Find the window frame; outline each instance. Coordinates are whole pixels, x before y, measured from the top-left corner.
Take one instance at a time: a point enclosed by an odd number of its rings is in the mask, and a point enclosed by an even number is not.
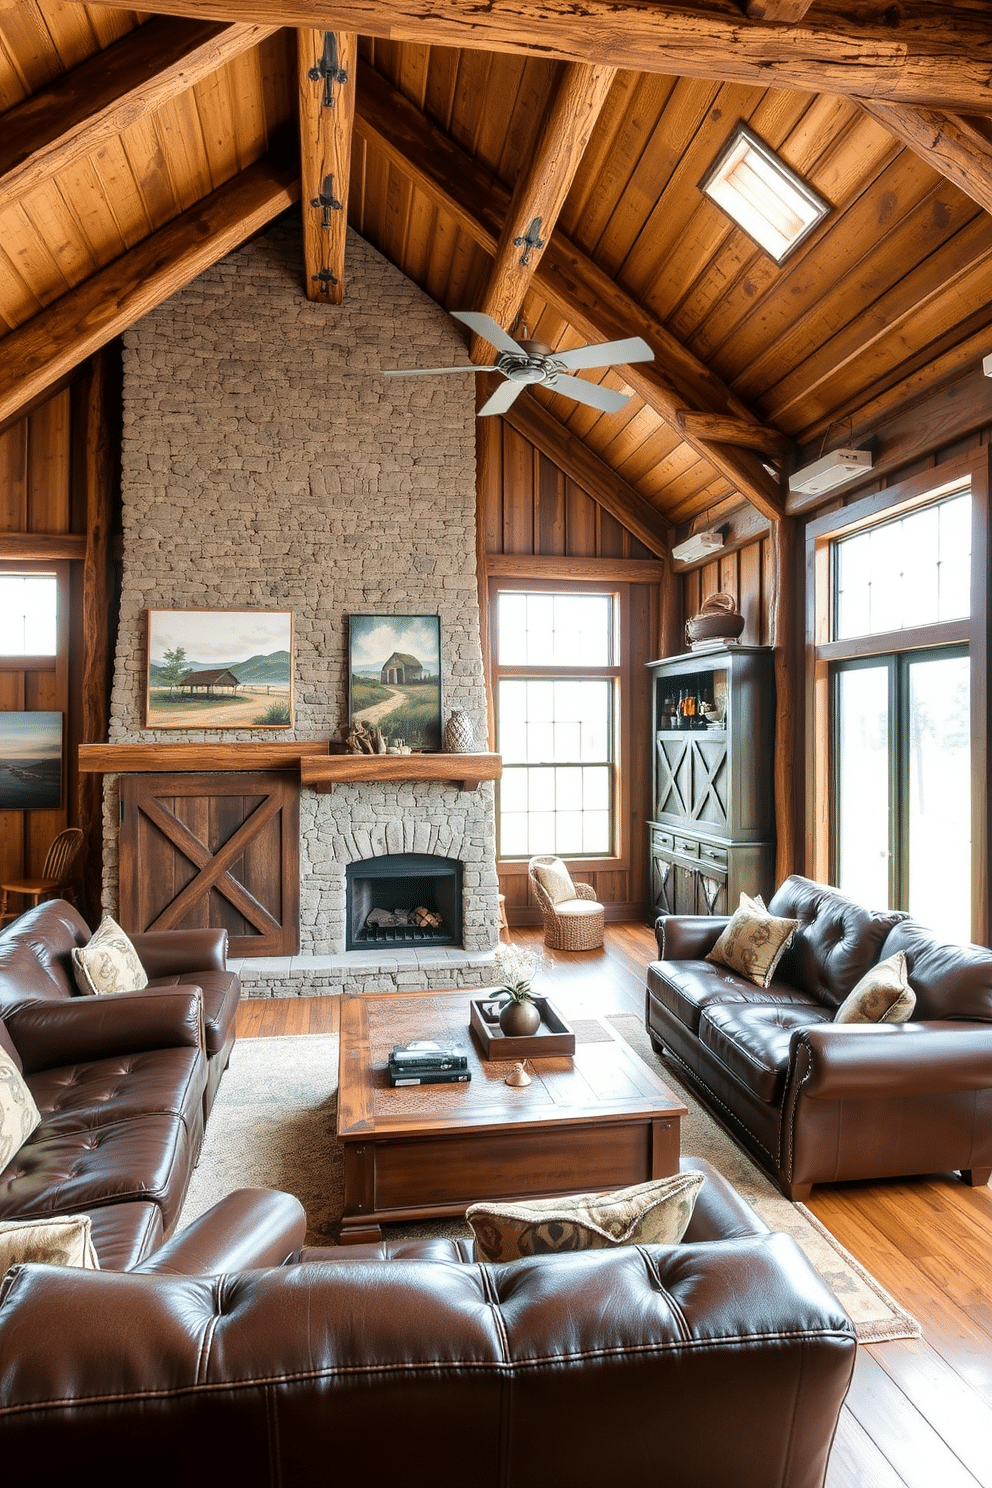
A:
[[[630,730],[629,648],[625,643],[630,612],[629,584],[610,580],[558,580],[539,576],[489,577],[490,676],[494,739],[498,741],[499,682],[504,679],[556,678],[609,678],[612,683],[612,819],[613,853],[600,856],[565,856],[563,860],[584,874],[602,871],[622,871],[629,868],[628,824],[630,812],[628,772],[623,769],[623,747]],[[498,657],[498,629],[499,595],[505,592],[552,594],[609,594],[613,600],[614,664],[594,667],[540,667],[500,664]],[[499,782],[497,782],[494,806],[497,842],[497,871],[501,876],[527,873],[529,858],[505,858],[500,855],[499,816]]]
[[[830,882],[833,868],[835,786],[832,709],[833,675],[837,661],[967,646],[970,666],[972,766],[971,935],[976,942],[986,943],[990,924],[990,885],[987,867],[989,794],[987,783],[989,715],[989,557],[988,524],[991,450],[980,447],[809,522],[806,531],[807,616],[806,621],[807,688],[806,709],[806,832],[808,871],[820,881]],[[972,497],[971,612],[969,618],[833,641],[833,542],[941,500],[967,485]]]

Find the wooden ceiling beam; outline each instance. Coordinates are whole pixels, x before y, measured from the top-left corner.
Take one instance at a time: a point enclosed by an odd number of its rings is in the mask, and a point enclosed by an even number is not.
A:
[[[655,350],[656,362],[625,366],[621,376],[663,418],[674,425],[682,411],[724,414],[721,432],[726,433],[733,418],[741,420],[743,434],[761,424],[682,344],[587,257],[556,232],[544,252],[535,279],[540,292],[580,333],[599,340],[641,335]],[[495,255],[511,194],[374,70],[360,63],[356,131],[373,142],[484,250]],[[781,516],[782,503],[777,482],[747,448],[732,449],[723,442],[710,442],[687,430],[681,437],[768,517]]]
[[[616,68],[573,63],[565,66],[537,133],[535,148],[519,175],[498,242],[494,265],[479,309],[510,332],[521,309],[544,250],[552,234],[591,135],[616,74]],[[488,343],[473,344],[473,359],[489,361],[492,350]]]
[[[0,362],[0,423],[64,376],[67,372],[265,226],[295,202],[299,189],[297,171],[264,158],[245,169],[217,190],[9,334],[3,339],[3,356]]]
[[[552,461],[653,553],[663,557],[668,557],[672,528],[662,514],[640,493],[621,477],[564,424],[535,398],[518,399],[502,416],[506,422]]]
[[[848,0],[817,0],[815,22],[792,25],[744,16],[732,2],[702,6],[625,0],[543,0],[539,7],[525,0],[413,0],[156,0],[156,8],[165,13],[282,24],[298,28],[343,30],[390,40],[540,56],[544,59],[599,63],[634,70],[947,108],[960,113],[992,113],[992,16],[987,9],[957,7],[949,0],[918,0],[911,6],[890,6],[881,14],[869,7],[862,18]],[[119,0],[95,0],[102,4],[119,4]]]
[[[93,153],[149,112],[162,106],[228,61],[253,48],[279,28],[275,26],[155,17],[3,114],[0,136],[0,208],[4,208],[78,159]]]
[[[937,110],[899,105],[883,104],[861,100],[861,105],[869,115],[911,149],[930,166],[955,184],[987,212],[992,212],[992,141],[982,127],[988,122],[983,119],[973,122],[958,115]]]
[[[772,428],[757,424],[748,424],[742,419],[714,413],[682,411],[677,415],[676,422],[680,431],[686,434],[693,434],[702,439],[730,444],[751,449],[778,460],[794,452],[794,445],[787,436]]]
[[[353,33],[338,33],[308,30],[297,32],[297,42],[301,160],[301,199],[306,296],[312,301],[342,304],[344,289],[347,214],[356,87],[357,36]]]

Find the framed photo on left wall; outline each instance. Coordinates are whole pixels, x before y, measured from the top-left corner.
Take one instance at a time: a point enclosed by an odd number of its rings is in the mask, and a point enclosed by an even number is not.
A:
[[[145,727],[152,729],[224,729],[287,728],[293,725],[293,615],[292,611],[151,610],[147,610],[147,670]]]
[[[58,809],[62,802],[63,716],[60,711],[0,712],[0,811]]]

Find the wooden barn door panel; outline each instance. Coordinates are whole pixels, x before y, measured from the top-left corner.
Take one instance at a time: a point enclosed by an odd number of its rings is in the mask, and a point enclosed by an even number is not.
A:
[[[282,772],[121,775],[120,882],[120,922],[125,930],[136,933],[151,929],[224,927],[229,933],[231,956],[291,955],[299,950],[299,783],[295,776]]]

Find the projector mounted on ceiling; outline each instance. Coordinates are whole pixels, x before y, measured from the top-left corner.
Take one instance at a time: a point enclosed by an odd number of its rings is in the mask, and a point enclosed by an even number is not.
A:
[[[692,534],[688,539],[672,548],[672,557],[679,562],[692,562],[722,548],[724,544],[724,536],[720,531],[710,530]]]
[[[822,494],[872,468],[872,454],[870,450],[839,449],[831,452],[815,462],[795,472],[789,479],[789,490],[809,495]]]

